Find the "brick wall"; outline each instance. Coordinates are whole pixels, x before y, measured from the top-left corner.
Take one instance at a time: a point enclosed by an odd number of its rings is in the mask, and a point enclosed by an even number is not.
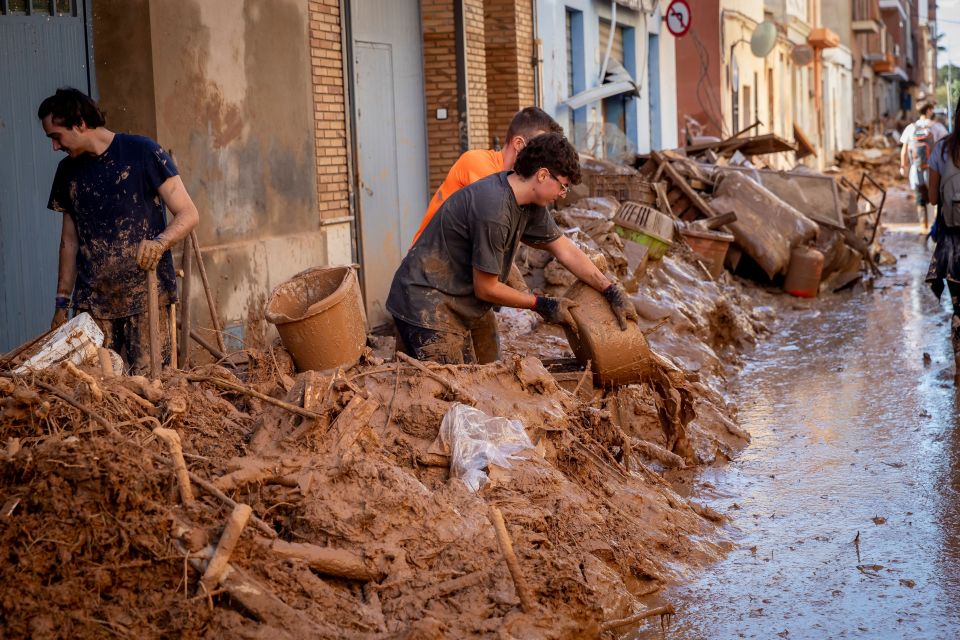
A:
[[[491,142],[489,133],[487,87],[487,66],[484,15],[484,0],[463,0],[466,47],[468,130],[469,146],[472,149],[483,149],[490,148]]]
[[[429,178],[431,194],[439,187],[450,167],[460,155],[459,136],[459,116],[457,94],[457,68],[453,0],[422,0],[420,4],[423,35],[423,49],[429,168]],[[437,120],[437,109],[447,109],[446,120]]]
[[[486,45],[488,113],[490,135],[499,137],[501,144],[505,144],[504,135],[511,119],[518,110],[535,104],[534,68],[532,63],[533,53],[533,31],[532,0],[487,0],[485,4],[485,41]]]
[[[346,140],[344,102],[344,88],[339,5],[338,0],[309,0],[309,24],[314,106],[314,131],[316,155],[318,206],[321,218],[328,219],[348,215],[348,173],[346,161]]]

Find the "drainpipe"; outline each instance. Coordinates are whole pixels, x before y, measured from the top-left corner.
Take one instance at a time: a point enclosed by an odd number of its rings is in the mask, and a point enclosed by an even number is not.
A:
[[[349,2],[343,1],[339,3],[340,15],[340,33],[342,56],[342,71],[345,117],[345,145],[347,178],[347,198],[351,232],[351,250],[353,262],[363,265],[362,245],[360,241],[360,213],[356,195],[356,186],[359,182],[359,173],[354,161],[355,154],[354,135],[356,128],[353,88],[354,84],[353,65],[352,33],[350,27],[350,19]],[[365,287],[364,270],[359,270],[361,288]]]
[[[455,52],[456,64],[457,97],[459,140],[460,152],[463,153],[469,150],[468,90],[467,68],[466,35],[463,0],[454,0]]]
[[[534,105],[538,107],[542,108],[543,104],[543,67],[542,40],[539,36],[538,7],[537,0],[531,0],[533,48],[533,57],[532,62],[534,69]]]

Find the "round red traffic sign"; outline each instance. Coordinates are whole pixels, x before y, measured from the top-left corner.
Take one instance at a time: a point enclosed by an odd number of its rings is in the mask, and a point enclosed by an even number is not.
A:
[[[669,32],[676,37],[680,37],[686,34],[691,25],[691,10],[689,5],[686,0],[673,0],[667,8],[664,18]]]

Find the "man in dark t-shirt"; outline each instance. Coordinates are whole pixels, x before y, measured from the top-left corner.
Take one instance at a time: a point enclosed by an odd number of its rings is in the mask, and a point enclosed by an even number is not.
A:
[[[37,114],[54,150],[68,155],[59,163],[47,207],[63,215],[56,308],[51,327],[56,328],[67,320],[68,307],[90,313],[104,332],[104,345],[120,353],[133,373],[144,373],[149,367],[146,270],[157,269],[160,306],[160,330],[165,364],[170,360],[169,305],[176,302],[176,281],[169,247],[186,237],[198,222],[198,212],[184,186],[172,159],[158,144],[148,138],[109,131],[105,127],[105,118],[94,101],[77,89],[61,89],[41,103]],[[168,208],[174,219],[168,226],[166,216]]]
[[[395,319],[402,346],[415,358],[454,364],[475,362],[471,331],[494,305],[534,309],[548,322],[572,325],[569,300],[523,293],[505,284],[520,241],[549,252],[574,275],[604,294],[624,329],[628,319],[637,320],[637,313],[620,286],[611,283],[573,242],[563,235],[546,208],[580,180],[579,158],[574,147],[559,133],[547,133],[534,138],[520,153],[513,170],[494,174],[457,191],[441,206],[401,264],[394,277],[386,306]]]

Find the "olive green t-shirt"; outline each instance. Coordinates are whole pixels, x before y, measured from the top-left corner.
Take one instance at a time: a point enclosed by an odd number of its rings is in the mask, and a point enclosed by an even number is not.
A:
[[[454,193],[440,208],[402,262],[394,277],[386,305],[387,309],[394,317],[419,327],[462,334],[470,330],[493,305],[476,297],[473,286],[473,269],[497,275],[502,283],[506,280],[521,241],[531,244],[548,243],[560,237],[561,232],[548,211],[539,205],[519,205],[507,178],[513,172],[500,172],[482,179]]]

